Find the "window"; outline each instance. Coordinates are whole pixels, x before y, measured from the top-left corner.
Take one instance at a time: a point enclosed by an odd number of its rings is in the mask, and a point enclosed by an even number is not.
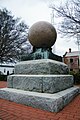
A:
[[[6,71],[6,69],[4,69],[4,74]]]
[[[13,74],[14,72],[14,68],[12,72]]]
[[[7,75],[9,75],[9,71],[7,71]]]
[[[70,69],[70,71],[73,71],[73,69]]]
[[[70,60],[70,63],[74,62],[73,61],[72,57]]]

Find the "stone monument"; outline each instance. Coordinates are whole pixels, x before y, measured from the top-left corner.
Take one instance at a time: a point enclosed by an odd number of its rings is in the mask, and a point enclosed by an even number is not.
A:
[[[15,66],[15,74],[13,75],[8,76],[7,81],[7,88],[4,88],[0,89],[0,98],[6,99],[12,101],[34,107],[53,112],[57,112],[59,111],[71,101],[75,96],[79,94],[79,88],[73,86],[73,76],[71,75],[69,75],[69,70],[66,64],[65,64],[61,62],[50,59],[49,54],[51,51],[51,46],[55,43],[57,35],[55,28],[49,23],[44,21],[40,21],[32,25],[32,26],[29,31],[29,39],[34,48],[33,59],[28,61],[23,61],[19,63]],[[37,55],[38,59],[36,57]]]

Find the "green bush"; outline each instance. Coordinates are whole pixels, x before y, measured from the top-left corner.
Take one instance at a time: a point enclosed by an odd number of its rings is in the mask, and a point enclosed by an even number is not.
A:
[[[76,73],[72,71],[69,73],[74,76],[74,84],[80,84],[80,71]]]
[[[0,81],[7,81],[7,75],[0,75]]]

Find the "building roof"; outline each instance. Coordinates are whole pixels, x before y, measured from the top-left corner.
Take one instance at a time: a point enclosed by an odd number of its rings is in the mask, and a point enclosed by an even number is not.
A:
[[[5,63],[0,63],[0,67],[14,67],[16,63],[8,62],[3,62]]]
[[[66,57],[75,56],[79,56],[80,55],[80,51],[75,51],[71,52],[66,52],[65,58]]]

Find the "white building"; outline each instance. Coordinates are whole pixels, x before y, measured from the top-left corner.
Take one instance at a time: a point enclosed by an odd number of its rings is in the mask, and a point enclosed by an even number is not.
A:
[[[15,63],[0,63],[0,73],[6,75],[13,74],[14,73],[14,69]]]

